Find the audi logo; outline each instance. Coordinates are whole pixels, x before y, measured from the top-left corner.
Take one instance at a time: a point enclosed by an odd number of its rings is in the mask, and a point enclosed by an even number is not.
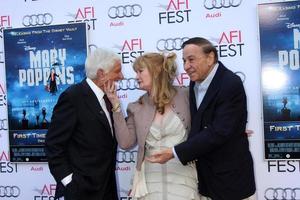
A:
[[[241,5],[242,1],[243,0],[205,0],[204,3],[204,7],[209,10],[215,9],[228,8],[233,7],[237,7]]]
[[[1,58],[5,56],[1,56],[5,54],[4,53],[3,51],[0,51],[0,63],[4,63],[4,58]],[[1,35],[0,38],[2,38]]]
[[[118,163],[135,163],[137,158],[137,151],[119,151],[117,152],[116,161]]]
[[[20,194],[20,188],[16,186],[0,186],[0,197],[15,197],[15,198],[19,196]]]
[[[40,14],[26,15],[23,17],[23,21],[22,24],[26,27],[32,26],[49,25],[52,23],[53,19],[53,18],[52,14],[48,13],[43,13],[45,14]]]
[[[3,130],[8,130],[8,120],[6,119],[0,119],[0,131]]]
[[[239,71],[235,72],[235,74],[239,76],[241,78],[242,82],[244,82],[246,78],[246,76],[243,72]]]
[[[136,79],[134,78],[129,78],[127,79],[123,79],[118,81],[117,84],[117,91],[122,90],[132,90],[139,89],[139,85]]]
[[[180,38],[179,37],[177,38],[173,38],[161,39],[157,41],[156,46],[157,50],[160,51],[164,51],[181,50],[182,48],[182,44],[190,38],[186,37]]]
[[[300,198],[300,188],[269,188],[265,190],[264,196],[266,200],[299,200]]]
[[[132,5],[114,6],[110,7],[108,11],[108,16],[112,19],[118,18],[131,17],[136,17],[141,15],[142,11],[142,7],[138,4],[134,4]]]
[[[94,50],[98,48],[97,45],[93,44],[89,44],[88,46],[89,48],[89,52],[93,52]]]

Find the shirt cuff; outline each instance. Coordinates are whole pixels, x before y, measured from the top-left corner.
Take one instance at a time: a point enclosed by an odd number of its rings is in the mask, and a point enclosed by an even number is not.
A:
[[[173,147],[172,150],[175,160],[176,158],[179,162],[180,161],[175,150],[175,147]]]
[[[70,174],[61,180],[62,184],[65,186],[66,186],[72,181],[72,177],[73,173]]]

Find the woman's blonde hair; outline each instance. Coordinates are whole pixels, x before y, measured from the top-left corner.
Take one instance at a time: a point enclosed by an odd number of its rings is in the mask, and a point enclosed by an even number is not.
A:
[[[152,80],[151,96],[153,100],[157,110],[159,113],[164,114],[165,106],[170,103],[172,99],[175,95],[176,91],[173,85],[173,82],[176,76],[177,65],[175,60],[176,60],[176,53],[170,53],[166,55],[162,53],[147,53],[137,58],[133,64],[133,67],[136,72],[140,69],[147,68],[151,76]]]

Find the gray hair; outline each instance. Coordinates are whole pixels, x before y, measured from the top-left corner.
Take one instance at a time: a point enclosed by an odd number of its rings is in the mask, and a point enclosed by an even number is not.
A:
[[[115,62],[120,60],[120,58],[117,54],[110,50],[102,48],[97,48],[97,49],[90,53],[87,58],[85,62],[85,66],[86,76],[91,79],[95,79],[97,75],[97,71],[100,69],[104,70],[104,72],[106,72],[110,71],[113,67],[115,63]]]

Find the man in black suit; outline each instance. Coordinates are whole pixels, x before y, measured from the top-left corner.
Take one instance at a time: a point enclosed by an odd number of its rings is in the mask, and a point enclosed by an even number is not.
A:
[[[111,107],[105,101],[104,88],[108,82],[122,79],[121,65],[120,58],[114,53],[105,49],[96,49],[87,57],[85,65],[86,74],[87,78],[80,83],[74,85],[65,90],[60,96],[57,103],[54,108],[50,126],[46,136],[46,151],[50,170],[57,183],[55,199],[59,198],[63,196],[65,200],[118,200],[116,185],[115,174],[115,161],[117,145],[112,128],[113,122],[110,115]]]
[[[252,155],[249,150],[249,145],[247,135],[245,132],[247,120],[247,113],[246,96],[242,82],[240,78],[227,68],[218,60],[218,56],[216,48],[207,40],[203,38],[195,37],[190,39],[182,44],[183,54],[184,68],[191,80],[189,88],[190,92],[190,108],[192,119],[192,127],[187,141],[180,144],[171,149],[167,149],[156,154],[149,158],[149,161],[163,163],[174,157],[178,159],[185,165],[191,162],[195,162],[197,168],[199,183],[199,191],[203,199],[222,200],[232,200],[255,199],[255,182]]]

